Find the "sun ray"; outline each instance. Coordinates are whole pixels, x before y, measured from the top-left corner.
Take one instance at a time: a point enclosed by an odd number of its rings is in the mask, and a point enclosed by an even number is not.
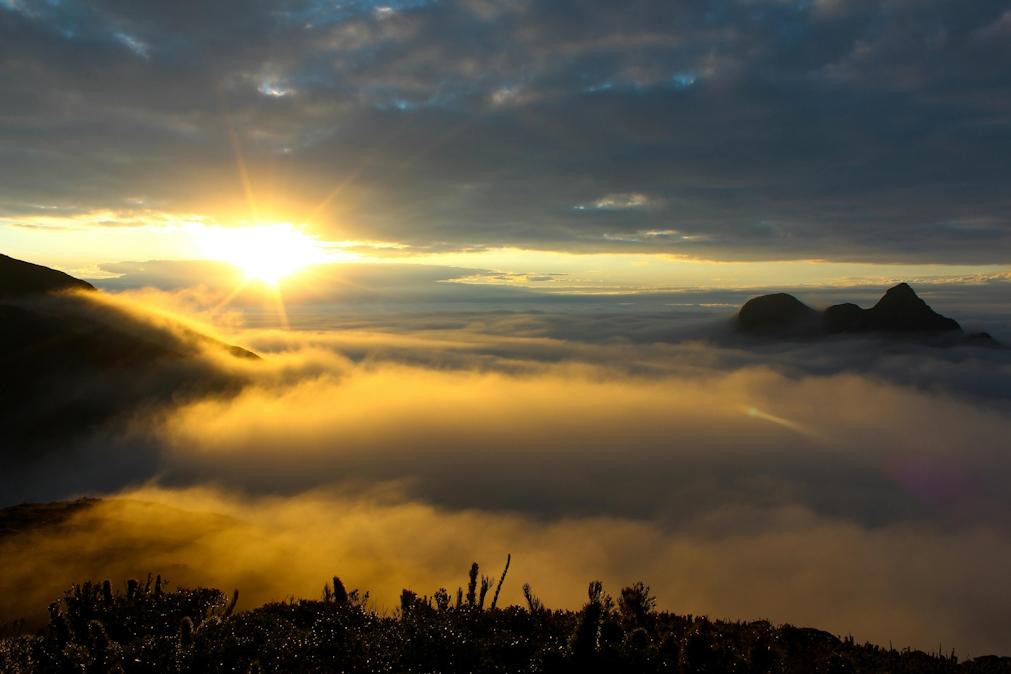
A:
[[[375,145],[372,151],[361,160],[356,168],[351,171],[347,176],[337,182],[334,186],[310,212],[304,221],[309,223],[313,222],[322,210],[327,207],[329,203],[347,189],[353,186],[358,177],[371,165],[376,157],[381,156],[381,151],[389,147],[400,137],[407,127],[406,122],[402,124],[386,137],[385,141]]]
[[[249,284],[249,278],[243,278],[232,290],[229,294],[211,308],[211,312],[215,314],[230,304]]]
[[[239,138],[235,131],[229,115],[222,102],[222,113],[227,134],[235,159],[237,170],[250,215],[254,220],[258,219],[259,211],[251,181],[246,165]]]
[[[275,285],[268,290],[269,295],[273,300],[274,307],[277,313],[280,324],[283,329],[289,329],[290,325],[287,312],[280,289]]]
[[[392,144],[402,133],[406,128],[406,124],[402,124],[394,133],[390,134],[386,141],[377,145],[372,153],[365,158],[350,174],[336,184],[310,212],[304,220],[311,223],[325,207],[338,196],[353,185],[358,178],[371,163],[374,157],[379,155],[382,149]],[[475,124],[471,121],[458,124],[436,138],[430,143],[413,154],[405,157],[399,162],[393,166],[393,173],[404,171],[448,143]]]
[[[765,421],[789,430],[795,433],[820,441],[825,441],[826,439],[824,435],[797,422],[765,412],[753,406],[743,408],[745,415],[749,417]]]

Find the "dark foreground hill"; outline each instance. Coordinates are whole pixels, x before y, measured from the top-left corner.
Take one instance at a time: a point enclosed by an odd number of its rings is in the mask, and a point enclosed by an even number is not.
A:
[[[0,298],[8,299],[35,294],[71,290],[95,291],[95,287],[84,281],[73,277],[63,272],[13,258],[0,253]]]
[[[987,333],[966,335],[957,321],[939,314],[923,301],[907,283],[901,283],[889,289],[873,307],[866,309],[852,303],[833,305],[821,312],[813,309],[789,294],[777,293],[753,298],[743,305],[737,317],[737,327],[743,333],[755,336],[813,338],[836,335],[869,334],[929,342],[939,345],[973,344],[987,346],[999,346]]]
[[[258,359],[251,351],[225,344],[167,319],[148,316],[107,301],[91,285],[61,272],[0,255],[0,418],[4,436],[0,458],[0,471],[9,460],[37,453],[54,443],[83,433],[118,414],[191,392],[220,391],[235,385],[232,377],[196,361],[201,354],[218,352],[223,358]]]

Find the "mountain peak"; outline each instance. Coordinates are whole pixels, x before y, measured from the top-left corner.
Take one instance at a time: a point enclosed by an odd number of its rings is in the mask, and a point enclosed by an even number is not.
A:
[[[918,296],[909,284],[905,282],[901,282],[896,285],[888,289],[882,299],[889,297],[914,297],[918,298]]]
[[[918,306],[927,307],[927,305],[908,284],[903,282],[896,285],[888,289],[875,306],[885,306],[903,304],[914,304]]]
[[[745,303],[741,309],[738,316],[739,323],[745,330],[759,332],[779,331],[785,327],[792,326],[815,314],[815,311],[793,296],[786,293],[775,293],[754,298]]]
[[[84,281],[57,270],[13,258],[0,253],[0,297],[19,297],[27,295],[55,292],[65,290],[95,290],[94,286]]]
[[[865,321],[868,330],[887,332],[928,332],[961,331],[959,324],[954,320],[936,313],[907,283],[901,283],[889,289],[873,308],[866,312]]]
[[[738,324],[743,331],[758,334],[785,334],[808,337],[829,334],[861,333],[912,334],[962,333],[958,322],[937,313],[926,304],[907,283],[900,283],[888,289],[879,301],[871,309],[864,309],[852,303],[831,306],[823,312],[816,312],[789,294],[779,293],[752,298],[742,307],[738,316]]]

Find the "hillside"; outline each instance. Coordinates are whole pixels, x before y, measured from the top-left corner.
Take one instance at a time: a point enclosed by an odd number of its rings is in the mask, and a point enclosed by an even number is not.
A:
[[[6,439],[0,457],[0,468],[10,461],[31,456],[55,443],[83,434],[116,415],[129,413],[132,409],[191,392],[229,390],[235,386],[234,377],[197,362],[204,351],[242,359],[259,359],[255,353],[224,343],[166,319],[155,318],[100,299],[102,295],[88,283],[58,271],[0,255],[0,370],[4,379],[0,391],[0,418]]]
[[[0,253],[0,298],[5,299],[28,296],[34,294],[73,290],[95,291],[91,284],[54,269],[12,258]]]

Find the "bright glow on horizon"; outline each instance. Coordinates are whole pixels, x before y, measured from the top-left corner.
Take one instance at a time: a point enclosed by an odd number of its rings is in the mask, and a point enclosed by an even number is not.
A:
[[[13,257],[57,268],[82,278],[95,279],[118,275],[102,269],[104,264],[130,261],[215,260],[240,266],[249,279],[275,283],[307,266],[322,263],[405,264],[461,267],[460,282],[528,287],[545,292],[587,294],[662,292],[686,289],[778,289],[807,287],[886,286],[902,280],[913,283],[986,283],[989,278],[1007,278],[1011,271],[1008,265],[949,265],[925,263],[870,263],[817,260],[718,260],[678,257],[668,253],[585,252],[507,247],[437,251],[412,249],[410,243],[379,239],[327,237],[327,230],[316,228],[322,239],[282,220],[257,220],[230,226],[208,214],[188,212],[178,214],[142,208],[119,211],[100,210],[74,214],[62,214],[54,207],[51,212],[0,217],[0,251]]]
[[[287,223],[231,228],[221,227],[205,228],[198,233],[199,244],[203,255],[210,259],[231,263],[243,270],[247,279],[260,281],[275,287],[279,281],[311,265],[334,261],[331,255],[326,252],[318,240]]]

